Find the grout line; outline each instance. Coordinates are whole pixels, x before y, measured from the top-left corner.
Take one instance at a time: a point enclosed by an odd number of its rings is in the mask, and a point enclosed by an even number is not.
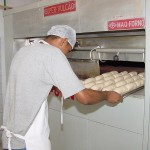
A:
[[[104,125],[109,127],[116,128],[117,129],[126,131],[132,133],[140,135],[144,135],[141,133],[136,132],[126,129],[125,129],[111,125],[108,125],[108,124],[96,121],[86,118],[78,116],[64,112],[63,113],[65,114],[79,118],[83,118],[82,119],[90,121],[96,123]],[[55,111],[59,112],[61,112],[57,110],[52,108],[48,108]]]

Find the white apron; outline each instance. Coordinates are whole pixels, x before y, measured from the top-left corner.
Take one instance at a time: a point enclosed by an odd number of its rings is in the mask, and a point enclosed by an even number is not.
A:
[[[44,101],[41,107],[39,112],[38,113],[31,126],[27,132],[25,136],[23,136],[16,134],[13,133],[8,130],[7,129],[7,128],[3,126],[0,128],[6,131],[6,135],[8,139],[8,149],[11,150],[11,139],[12,135],[25,140],[26,145],[26,149],[29,150],[51,150],[51,144],[49,138],[50,131],[48,123],[48,106],[47,101]]]

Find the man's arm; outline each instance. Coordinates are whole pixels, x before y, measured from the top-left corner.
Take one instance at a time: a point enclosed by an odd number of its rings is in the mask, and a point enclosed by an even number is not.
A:
[[[85,89],[75,94],[75,96],[78,102],[82,103],[83,104],[88,105],[95,104],[101,102],[105,100],[111,103],[116,103],[122,101],[122,96],[119,94],[113,91],[97,91],[89,89]]]

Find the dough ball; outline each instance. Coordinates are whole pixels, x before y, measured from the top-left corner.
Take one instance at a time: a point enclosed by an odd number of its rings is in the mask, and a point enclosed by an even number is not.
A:
[[[101,91],[103,87],[103,84],[99,83],[101,84],[97,84],[91,87],[91,89]]]
[[[97,76],[95,78],[96,80],[100,80],[104,78],[102,75]]]
[[[122,95],[126,94],[128,92],[128,88],[127,90],[126,86],[122,86],[121,89],[122,87]]]
[[[91,83],[84,84],[84,87],[88,89],[89,89],[96,84],[94,83],[96,82],[89,82]]]
[[[104,87],[106,87],[112,84],[114,84],[114,80],[109,80],[104,82]]]
[[[140,80],[135,81],[135,83],[137,86],[138,87],[144,86],[144,80],[142,79],[138,79]]]
[[[111,76],[111,73],[108,72],[101,75],[105,78]]]
[[[127,71],[123,71],[119,73],[122,75],[122,76],[128,74],[128,72]]]
[[[114,80],[114,77],[113,76],[109,76],[109,77],[104,78],[105,81],[112,80]]]
[[[128,77],[125,81],[128,83],[134,82],[133,78],[131,76],[129,79]]]
[[[113,91],[113,89],[117,88],[114,86],[116,85],[110,85],[108,86],[103,88],[102,91]]]
[[[116,78],[121,77],[121,74],[117,73],[119,74],[115,74],[113,75],[115,79]]]
[[[85,80],[84,79],[84,84],[90,83],[91,82],[95,82],[96,81],[95,78],[89,78]]]
[[[124,79],[121,75],[120,77],[118,77],[114,79],[115,83],[119,82],[120,81],[124,81]]]
[[[128,74],[121,76],[125,79],[130,78],[132,76]]]
[[[129,72],[130,75],[133,76],[137,75],[137,72],[133,71],[134,72]]]
[[[118,82],[114,85],[117,87],[118,87],[122,86],[126,84],[126,81],[123,80],[122,82],[122,80]]]
[[[140,73],[137,75],[141,78],[145,78],[145,73],[143,72],[141,73]]]
[[[110,72],[112,75],[117,74],[119,73],[116,71],[112,71]]]
[[[133,80],[136,81],[140,78],[137,74],[136,76],[132,76]]]
[[[82,80],[80,80],[81,84],[85,85],[84,84],[84,81]]]
[[[140,82],[141,80],[141,85],[144,86],[145,82],[145,80],[141,79]]]
[[[137,85],[133,82],[131,83],[129,83],[124,86],[128,89],[128,93],[129,92],[137,88]]]
[[[141,81],[137,80],[136,82],[135,80],[135,83],[137,87],[137,88],[141,87]]]
[[[114,89],[114,91],[122,95],[122,91],[120,87],[119,89],[118,87]]]
[[[126,94],[128,90],[125,86],[120,86],[122,87],[118,87],[113,90],[114,91],[122,95]]]
[[[96,84],[104,83],[106,81],[103,79],[96,81]]]

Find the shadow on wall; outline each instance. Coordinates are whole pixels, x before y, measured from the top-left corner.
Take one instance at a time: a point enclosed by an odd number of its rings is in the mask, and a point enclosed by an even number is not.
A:
[[[105,101],[101,102],[97,104],[91,105],[84,105],[80,103],[76,100],[66,99],[65,101],[64,99],[64,103],[63,107],[64,111],[66,111],[72,108],[75,109],[79,112],[85,115],[96,111],[102,107],[106,106],[106,105],[110,107],[114,107],[118,104],[112,104]],[[52,107],[54,109],[59,109],[60,105],[61,98],[59,97],[57,97],[50,95],[49,94],[48,99],[50,109]],[[54,101],[56,100],[60,101],[58,102]]]
[[[2,145],[1,138],[0,139],[0,150],[2,150]],[[1,137],[1,133],[0,136]]]
[[[88,114],[94,112],[102,107],[106,105],[112,107],[116,106],[118,104],[111,104],[105,101],[101,102],[97,104],[91,105],[84,105],[75,100],[74,101],[70,100],[66,100],[64,103],[64,110],[66,110],[70,108],[71,107],[76,107],[79,112],[83,114]]]

